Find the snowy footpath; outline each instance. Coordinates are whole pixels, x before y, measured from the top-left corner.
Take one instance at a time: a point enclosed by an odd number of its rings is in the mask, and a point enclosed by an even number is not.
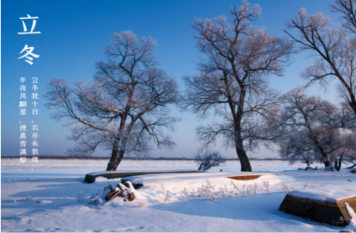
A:
[[[242,175],[238,162],[228,162],[205,173],[171,174],[162,174],[128,177],[132,183],[143,183],[144,186],[134,191],[136,199],[132,201],[126,201],[118,197],[106,202],[104,188],[110,184],[115,187],[121,179],[109,180],[100,177],[92,184],[82,183],[86,173],[104,170],[106,161],[42,160],[37,164],[19,165],[17,160],[6,160],[2,159],[1,218],[1,231],[6,232],[41,232],[45,231],[74,232],[121,232],[125,231],[144,232],[290,232],[338,232],[343,230],[356,231],[354,223],[344,228],[316,222],[281,212],[277,209],[288,192],[303,192],[303,190],[326,190],[330,192],[347,189],[356,194],[356,175],[345,169],[340,172],[308,171],[298,171],[297,167],[305,167],[301,163],[290,167],[287,162],[273,161],[252,161],[253,174],[261,174],[259,178],[247,181],[230,179],[226,177]],[[197,165],[190,161],[123,161],[120,171],[146,171],[184,169],[196,169]]]

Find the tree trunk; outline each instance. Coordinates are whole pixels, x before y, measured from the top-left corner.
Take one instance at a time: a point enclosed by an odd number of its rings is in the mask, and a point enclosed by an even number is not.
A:
[[[118,151],[117,148],[114,148],[112,152],[112,155],[107,167],[106,171],[116,171],[118,166],[121,162],[123,158],[125,151]],[[118,154],[119,156],[117,159]]]
[[[340,171],[343,157],[342,154],[339,159],[339,161],[336,157],[335,159],[335,163],[334,166],[335,170]]]
[[[332,160],[331,162],[327,156],[323,156],[324,159],[323,160],[325,167],[325,169],[323,170],[328,171],[334,171],[334,168],[332,164]]]
[[[122,149],[119,153],[119,158],[118,158],[116,163],[115,166],[116,164],[115,170],[116,170],[118,166],[121,162],[124,156],[125,151],[123,150]]]
[[[114,149],[110,160],[110,161],[108,165],[107,171],[116,171],[118,166],[121,162],[125,153],[127,140],[132,128],[136,121],[137,120],[133,120],[128,126],[126,132],[124,132],[124,127],[120,127],[119,135],[125,134],[121,141],[120,150],[116,149],[115,154],[114,156]],[[121,123],[123,126],[126,122],[126,117],[124,117]],[[117,158],[118,154],[120,156]],[[109,166],[110,164],[110,168]]]
[[[329,167],[330,165],[330,160],[327,155],[328,154],[322,153],[323,160],[325,167]]]
[[[305,170],[311,170],[310,164],[311,166],[312,163],[311,162],[307,162],[307,166]]]
[[[246,171],[251,172],[252,170],[249,160],[245,151],[238,146],[236,146],[236,150],[238,157],[240,161],[241,167],[241,171]]]
[[[241,138],[240,127],[238,126],[236,130],[235,128],[235,144],[237,155],[240,161],[241,167],[241,171],[246,171],[251,172],[252,170],[250,163],[245,150],[244,151],[243,143]]]
[[[349,104],[353,110],[355,115],[356,115],[356,101],[354,100],[350,103]]]
[[[239,102],[236,115],[234,117],[235,131],[235,135],[236,151],[240,161],[241,167],[241,171],[246,171],[251,172],[252,170],[249,160],[243,146],[243,143],[241,135],[241,124],[242,118],[244,111],[244,103],[247,90],[246,91],[246,87],[243,83],[240,86],[241,89],[240,93]]]
[[[117,166],[115,166],[116,160],[117,162],[118,148],[114,147],[112,151],[112,153],[109,163],[108,163],[106,171],[116,171]]]
[[[324,159],[324,165],[325,167],[329,167],[330,165],[330,161]]]

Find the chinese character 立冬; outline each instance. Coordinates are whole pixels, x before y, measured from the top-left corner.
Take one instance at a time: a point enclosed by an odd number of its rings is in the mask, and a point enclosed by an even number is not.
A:
[[[39,18],[36,16],[37,17],[32,17],[28,14],[27,13],[27,17],[20,17],[20,18],[22,21],[24,32],[19,32],[17,33],[21,35],[28,34],[41,34],[41,32],[35,32],[33,31],[36,25],[37,20],[35,20]],[[31,30],[32,31],[28,32],[26,24],[24,21],[25,20],[30,20],[28,19],[32,19],[32,25]]]
[[[26,54],[18,58],[18,59],[25,58],[29,60],[24,60],[31,65],[33,64],[32,60],[34,59],[31,57],[37,58],[41,56],[33,53],[32,52],[34,49],[34,47],[28,47],[28,45],[26,44],[22,51],[21,50],[20,54],[24,52],[25,50],[26,52]],[[33,57],[28,56],[30,55]]]
[[[33,77],[32,79],[32,83],[40,83],[38,81],[38,77]]]
[[[35,92],[36,91],[39,89],[37,85],[33,85],[32,88]]]

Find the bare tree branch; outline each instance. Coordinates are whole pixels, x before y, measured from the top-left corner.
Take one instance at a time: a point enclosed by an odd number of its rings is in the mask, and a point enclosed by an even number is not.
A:
[[[285,31],[295,43],[300,44],[300,50],[312,51],[318,58],[315,63],[306,69],[302,74],[303,77],[310,80],[307,86],[315,82],[325,85],[328,77],[333,77],[340,81],[342,89],[338,89],[343,93],[344,100],[350,105],[356,115],[356,91],[355,87],[356,79],[355,73],[356,51],[356,39],[348,35],[347,31],[340,27],[334,27],[330,25],[330,19],[325,17],[320,13],[308,16],[305,9],[301,9],[294,19],[290,21]],[[332,7],[332,11],[341,13],[346,21],[344,26],[348,29],[354,32],[355,29],[354,24],[355,14],[354,10],[355,0],[336,0],[336,2]]]

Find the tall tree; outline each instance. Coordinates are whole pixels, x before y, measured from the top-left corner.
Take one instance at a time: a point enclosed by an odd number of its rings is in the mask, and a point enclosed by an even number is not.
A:
[[[184,106],[201,116],[212,110],[222,117],[223,122],[207,126],[202,126],[197,129],[199,138],[203,140],[206,146],[214,142],[219,135],[224,136],[226,144],[235,148],[241,164],[241,171],[252,171],[246,150],[256,147],[260,142],[273,141],[276,137],[272,130],[268,130],[276,118],[278,106],[278,93],[269,89],[266,80],[267,75],[273,74],[281,76],[292,48],[292,43],[284,39],[268,35],[264,30],[251,26],[251,22],[260,18],[261,12],[259,5],[251,6],[245,0],[239,9],[231,8],[232,24],[228,23],[226,17],[218,17],[214,19],[197,19],[191,24],[198,33],[196,37],[199,50],[203,56],[198,67],[200,74],[185,78],[187,87]]]
[[[329,18],[325,17],[320,13],[308,16],[305,9],[301,9],[293,20],[289,22],[288,27],[285,31],[293,41],[300,45],[300,50],[310,51],[317,57],[312,65],[305,69],[302,76],[310,80],[309,85],[317,81],[324,85],[327,81],[329,77],[335,78],[340,81],[339,91],[341,95],[351,108],[354,114],[356,113],[356,38],[350,36],[344,28],[335,26],[331,26]],[[334,10],[342,13],[347,21],[345,25],[348,29],[355,30],[353,26],[353,16],[348,13],[347,7],[354,6],[354,1],[344,0],[337,0],[333,8]],[[349,8],[350,11],[354,12],[353,8]]]
[[[73,152],[86,153],[93,153],[98,146],[111,150],[111,157],[106,170],[116,170],[126,152],[145,153],[150,149],[150,142],[155,142],[158,147],[172,147],[174,143],[162,128],[172,129],[173,125],[171,125],[179,119],[169,116],[167,106],[178,102],[179,94],[175,80],[167,75],[164,71],[158,68],[152,53],[157,43],[151,38],[141,38],[140,43],[131,31],[125,31],[113,34],[114,41],[105,48],[107,59],[98,63],[95,79],[87,84],[77,83],[75,89],[70,88],[65,79],[55,79],[51,81],[49,90],[47,94],[49,100],[48,107],[59,109],[53,116],[58,120],[65,118],[70,120],[70,124],[74,124],[72,140],[79,141],[79,145],[75,148]]]

